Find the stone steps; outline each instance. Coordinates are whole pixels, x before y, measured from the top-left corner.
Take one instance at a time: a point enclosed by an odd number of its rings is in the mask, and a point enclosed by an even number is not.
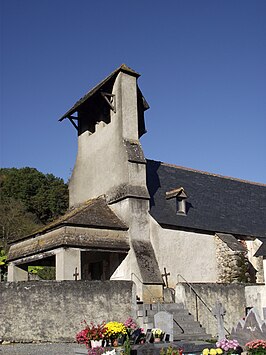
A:
[[[183,304],[167,303],[162,304],[144,304],[138,305],[138,322],[142,325],[145,330],[152,328],[154,328],[154,315],[161,311],[165,311],[173,314],[173,341],[188,340],[194,341],[197,340],[206,340],[211,338],[211,335],[206,333],[206,329],[201,326],[199,322],[195,321],[193,316],[185,308]],[[179,328],[178,323],[180,326]]]

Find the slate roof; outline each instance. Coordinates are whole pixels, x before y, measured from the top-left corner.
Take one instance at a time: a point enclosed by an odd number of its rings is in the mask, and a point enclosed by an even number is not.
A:
[[[210,233],[221,232],[241,236],[266,237],[266,185],[230,178],[186,168],[170,165],[157,161],[147,160],[147,185],[150,196],[150,213],[161,226],[169,228],[200,231]],[[189,197],[186,199],[187,215],[181,215],[176,213],[176,198],[166,199],[166,192],[183,187]]]
[[[100,197],[86,201],[86,202],[78,207],[74,208],[70,210],[64,215],[53,222],[47,225],[43,228],[27,236],[15,241],[15,243],[21,240],[40,235],[52,230],[57,229],[63,226],[72,226],[87,227],[104,229],[119,230],[127,230],[128,228],[117,216],[110,208],[107,204],[105,199],[102,195]]]
[[[246,247],[244,247],[244,245],[235,238],[232,234],[216,233],[217,236],[233,251],[240,252],[246,252]]]
[[[39,260],[46,256],[39,253],[43,253],[50,256],[54,255],[53,250],[60,247],[76,247],[85,249],[107,251],[114,251],[123,253],[127,253],[130,248],[127,231],[121,230],[106,230],[98,228],[91,228],[72,226],[62,226],[54,230],[48,231],[46,233],[37,235],[21,240],[10,247],[8,254],[8,261],[24,258],[31,257],[31,260]],[[36,256],[32,258],[36,253]]]
[[[266,255],[266,240],[264,239],[262,244],[254,255],[255,257],[264,256]]]

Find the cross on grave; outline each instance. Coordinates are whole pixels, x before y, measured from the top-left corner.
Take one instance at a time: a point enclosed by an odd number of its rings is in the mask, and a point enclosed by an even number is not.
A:
[[[166,268],[164,266],[164,274],[162,274],[162,277],[165,277],[165,285],[167,289],[169,285],[168,284],[168,276],[171,276],[169,275],[171,274],[166,272]]]
[[[73,275],[75,279],[76,282],[77,280],[77,276],[78,278],[79,274],[77,271],[77,267],[76,266],[75,271]]]
[[[224,320],[224,316],[226,312],[221,302],[217,301],[216,300],[215,306],[212,311],[213,313],[213,314],[217,320],[218,339],[218,341],[219,341],[225,338]]]

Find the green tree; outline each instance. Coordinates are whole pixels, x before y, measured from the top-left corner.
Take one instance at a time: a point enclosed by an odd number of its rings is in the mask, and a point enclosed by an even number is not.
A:
[[[39,226],[33,221],[37,218],[27,212],[24,205],[19,201],[12,198],[1,198],[0,205],[0,280],[6,276],[7,268],[6,258],[7,258],[8,245],[13,241],[29,234]]]
[[[33,168],[26,167],[21,169],[12,168],[10,169],[0,169],[0,187],[1,199],[11,198],[20,201],[23,205],[28,213],[30,213],[36,217],[38,223],[46,224],[57,218],[59,216],[65,213],[65,212],[68,207],[68,189],[62,178],[58,178],[51,174],[44,174]]]
[[[4,280],[7,273],[7,263],[6,261],[7,257],[6,252],[2,249],[0,247],[0,280],[1,282],[3,278]]]
[[[51,174],[44,174],[33,168],[26,167],[21,169],[12,168],[6,169],[0,169],[0,274],[5,275],[7,266],[6,259],[9,244],[16,240],[31,234],[35,230],[48,223],[65,213],[68,207],[68,190],[67,186],[62,179],[58,178]],[[40,267],[36,271],[41,278],[54,278],[54,268]]]
[[[23,236],[26,236],[32,232],[32,231],[40,226],[40,224],[36,223],[37,218],[32,214],[28,212],[22,202],[13,198],[1,198],[0,209],[0,247],[5,251],[7,250],[8,244]]]

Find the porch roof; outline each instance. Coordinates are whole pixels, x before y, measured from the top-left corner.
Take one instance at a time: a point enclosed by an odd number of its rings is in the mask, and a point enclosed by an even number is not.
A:
[[[20,241],[10,247],[8,255],[8,261],[13,261],[19,259],[24,258],[60,248],[61,247],[78,248],[86,250],[91,250],[127,253],[130,248],[128,235],[127,231],[117,230],[111,230],[91,228],[72,226],[61,226],[59,229],[53,230],[41,235],[31,237]]]
[[[40,229],[37,230],[32,233],[31,234],[15,240],[10,244],[14,244],[21,240],[30,239],[37,236],[59,228],[63,226],[73,226],[86,227],[115,230],[127,230],[128,228],[111,209],[107,204],[104,195],[94,199],[91,199],[82,204],[71,209],[65,214],[56,220]]]

